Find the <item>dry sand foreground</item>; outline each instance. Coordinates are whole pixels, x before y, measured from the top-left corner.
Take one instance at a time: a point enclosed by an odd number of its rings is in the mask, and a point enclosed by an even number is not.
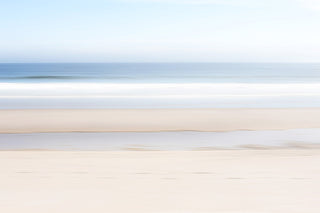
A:
[[[298,109],[117,109],[65,110],[0,110],[0,133],[20,133],[43,132],[95,132],[126,131],[140,131],[144,132],[151,131],[179,131],[183,130],[196,131],[223,131],[246,130],[277,130],[301,128],[320,128],[320,108],[300,108]]]
[[[0,151],[0,212],[11,213],[31,212],[36,213],[80,213],[84,212],[105,213],[133,212],[142,213],[266,213],[319,213],[320,207],[320,150],[230,150],[226,151],[133,152],[65,152],[45,151],[41,152],[11,151]]]

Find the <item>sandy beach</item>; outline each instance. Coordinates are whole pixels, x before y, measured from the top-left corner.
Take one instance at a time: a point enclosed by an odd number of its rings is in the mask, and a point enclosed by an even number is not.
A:
[[[113,109],[109,109],[59,110],[55,109],[41,110],[0,110],[0,133],[21,133],[44,132],[141,132],[164,131],[224,131],[247,130],[277,130],[307,128],[320,128],[320,108],[293,108],[289,109]]]
[[[317,141],[318,130],[309,128],[320,128],[320,108],[296,109],[143,109],[89,110],[0,110],[0,133],[36,133],[34,134],[10,134],[2,135],[1,144],[5,145],[0,153],[0,210],[7,213],[36,212],[61,213],[104,212],[125,213],[129,212],[150,213],[310,213],[318,213],[320,200],[320,149],[313,143]],[[95,142],[99,151],[53,151],[61,141],[60,147],[68,147],[68,142],[76,140],[81,136],[83,147],[88,142]],[[241,146],[242,149],[215,149],[213,141],[230,143],[237,140],[244,140],[251,144],[258,140],[261,145],[251,146]],[[297,139],[299,143],[292,146],[272,146],[268,141],[293,141]],[[120,142],[124,145],[117,151],[101,151],[102,143],[111,146]],[[164,151],[150,151],[150,147],[141,145],[161,144],[168,141]],[[10,142],[21,148],[30,146],[27,151],[4,151]],[[188,147],[179,145],[179,141],[189,143],[190,149],[195,151],[182,151]],[[292,129],[287,132],[259,132],[259,130],[285,130]],[[176,141],[177,150],[168,151],[170,146],[176,146],[170,140]],[[51,151],[46,152],[42,142],[52,147]],[[42,151],[32,151],[32,146],[43,147]],[[249,131],[229,132],[238,130],[255,130],[251,135]],[[172,132],[182,130],[199,132]],[[209,135],[203,132],[221,132]],[[144,144],[140,141],[141,137],[145,140]],[[76,147],[69,143],[70,149]]]
[[[161,0],[17,1],[9,1],[0,3],[1,25],[0,54],[0,213],[320,213],[320,0],[258,0]]]
[[[125,213],[129,212],[150,213],[170,213],[174,212],[215,213],[318,213],[320,198],[320,150],[232,150],[230,151],[192,151],[186,152],[180,151],[158,152],[154,151],[134,152],[90,152],[20,151],[0,151],[0,208],[2,212],[11,213],[26,212],[39,213],[46,212],[50,213],[63,212],[70,213],[93,212],[97,213],[104,212]]]

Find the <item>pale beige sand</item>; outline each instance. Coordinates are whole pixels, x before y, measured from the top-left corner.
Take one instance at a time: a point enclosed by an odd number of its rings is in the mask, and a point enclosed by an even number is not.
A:
[[[179,130],[200,131],[222,131],[245,130],[277,130],[299,128],[320,128],[320,108],[316,108],[302,109],[297,109],[119,109],[113,110],[109,109],[77,110],[0,110],[0,133],[17,133],[40,132],[96,132],[119,131],[175,131]]]
[[[258,150],[252,151],[239,151],[141,152],[76,152],[20,151],[0,152],[0,211],[6,213],[85,213],[91,212],[99,213],[201,213],[319,213],[320,205],[320,150]]]

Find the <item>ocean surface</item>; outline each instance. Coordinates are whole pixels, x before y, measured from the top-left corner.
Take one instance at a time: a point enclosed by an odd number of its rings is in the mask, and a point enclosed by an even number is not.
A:
[[[279,108],[302,107],[320,107],[320,64],[308,64],[234,63],[111,63],[107,64],[99,63],[86,64],[82,63],[56,64],[0,64],[0,109],[73,108]]]

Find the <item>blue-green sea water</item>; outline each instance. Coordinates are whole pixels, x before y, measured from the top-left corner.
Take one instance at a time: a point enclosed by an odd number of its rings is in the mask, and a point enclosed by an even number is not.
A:
[[[106,63],[93,63],[89,64],[81,63],[55,64],[0,64],[0,109],[57,108],[265,108],[280,107],[284,108],[297,107],[320,107],[320,64],[307,64],[301,63],[297,64],[247,63]]]

